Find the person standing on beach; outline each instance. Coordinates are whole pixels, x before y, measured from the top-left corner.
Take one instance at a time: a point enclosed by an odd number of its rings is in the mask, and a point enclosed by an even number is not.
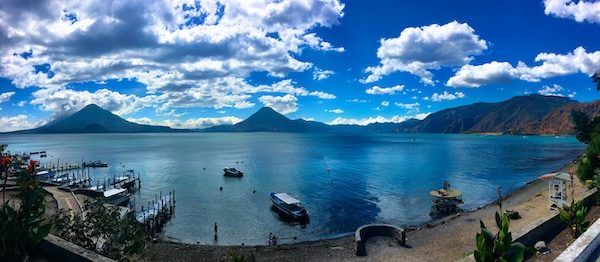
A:
[[[218,227],[216,222],[215,221],[214,228],[214,241],[218,241]]]

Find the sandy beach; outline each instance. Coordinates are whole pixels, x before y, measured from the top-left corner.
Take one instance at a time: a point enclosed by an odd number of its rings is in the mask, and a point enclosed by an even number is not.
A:
[[[401,247],[386,238],[374,238],[369,240],[367,246],[367,257],[355,257],[354,252],[354,236],[347,236],[333,239],[274,246],[218,246],[185,244],[159,241],[150,245],[142,259],[154,261],[230,261],[232,255],[254,256],[257,261],[455,261],[471,253],[475,247],[474,237],[479,230],[479,220],[483,221],[489,228],[495,228],[493,220],[494,213],[500,209],[494,202],[479,209],[438,220],[410,230],[407,234],[408,243],[412,248]],[[511,231],[515,231],[550,213],[547,200],[547,182],[537,180],[505,197],[502,208],[515,210],[519,212],[522,218],[511,221]],[[575,182],[575,195],[579,196],[584,191],[584,187],[581,183]],[[569,163],[559,171],[572,172],[577,168],[575,164]]]

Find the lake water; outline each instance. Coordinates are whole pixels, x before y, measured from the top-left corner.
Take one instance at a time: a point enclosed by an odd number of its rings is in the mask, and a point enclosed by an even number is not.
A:
[[[174,217],[163,231],[163,238],[190,243],[213,244],[213,224],[219,223],[219,245],[266,244],[271,231],[283,243],[331,237],[354,231],[359,225],[376,222],[389,223],[402,226],[419,224],[429,220],[430,202],[428,193],[432,189],[439,188],[445,179],[453,186],[464,191],[464,208],[473,209],[497,199],[496,189],[499,185],[504,193],[512,192],[538,176],[557,169],[583,152],[585,146],[572,137],[536,137],[424,134],[300,134],[278,133],[167,133],[157,134],[0,135],[0,144],[7,143],[12,151],[30,151],[47,150],[49,157],[42,161],[66,162],[100,160],[109,162],[109,168],[92,170],[94,180],[109,178],[129,168],[141,173],[142,187],[135,199],[146,203],[159,192],[176,191],[177,204]],[[310,213],[310,223],[306,225],[292,224],[280,219],[277,213],[272,210],[268,195],[271,191],[288,193],[303,201]],[[232,166],[246,173],[243,178],[223,177],[222,167]]]

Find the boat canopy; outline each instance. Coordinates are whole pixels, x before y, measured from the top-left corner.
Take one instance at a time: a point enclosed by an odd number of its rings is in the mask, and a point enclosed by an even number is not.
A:
[[[113,197],[111,196],[117,195],[126,191],[128,190],[124,189],[116,189],[112,188],[114,189],[110,189],[103,192],[104,197],[108,198],[109,197]]]
[[[296,199],[293,197],[285,193],[276,193],[275,196],[276,197],[280,199],[285,203],[290,205],[295,204],[300,204],[301,202],[300,200]]]
[[[43,170],[45,171],[40,171],[36,173],[37,176],[41,176],[49,174],[49,171]]]
[[[430,193],[431,196],[438,198],[446,198],[448,199],[457,198],[461,197],[462,193],[461,191],[448,188],[450,189],[444,189],[432,190]]]

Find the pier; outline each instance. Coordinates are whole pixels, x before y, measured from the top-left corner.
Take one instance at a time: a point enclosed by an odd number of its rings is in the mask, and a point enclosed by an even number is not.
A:
[[[145,225],[146,229],[150,234],[154,234],[159,232],[165,224],[169,221],[172,216],[174,212],[175,204],[175,191],[172,191],[167,194],[163,195],[162,193],[151,202],[149,202],[147,207],[145,208],[142,204],[140,213],[136,215],[136,220],[140,223]]]

